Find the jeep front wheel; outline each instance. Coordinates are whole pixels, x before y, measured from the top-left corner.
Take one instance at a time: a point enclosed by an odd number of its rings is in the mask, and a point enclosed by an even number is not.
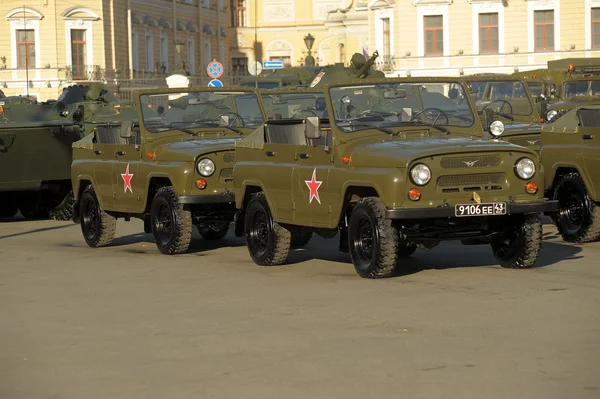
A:
[[[288,257],[291,241],[291,234],[290,230],[282,226],[274,220],[269,207],[264,192],[260,192],[253,195],[245,211],[244,227],[249,253],[256,264],[262,266],[273,266],[283,264]]]
[[[507,268],[520,269],[533,267],[540,253],[542,242],[542,222],[540,216],[535,213],[530,215],[519,215],[510,217],[509,222],[504,231],[492,238],[491,245],[494,255],[502,267]]]
[[[594,241],[600,238],[600,207],[589,197],[583,180],[578,173],[569,173],[562,178],[557,185],[554,194],[554,199],[559,200],[559,212],[554,218],[558,230],[564,241],[569,242],[581,243]]]
[[[382,278],[391,276],[394,272],[399,255],[399,242],[398,231],[392,224],[391,220],[385,218],[385,207],[382,201],[376,197],[366,197],[358,201],[351,214],[348,230],[348,241],[352,262],[357,272],[361,277],[370,278]]]
[[[177,195],[172,186],[166,186],[159,189],[155,195],[151,207],[151,223],[153,235],[155,239],[157,247],[162,254],[170,255],[184,253],[188,250],[191,241],[192,233],[192,221],[191,212],[185,209],[179,204]]]
[[[114,237],[116,229],[116,219],[101,209],[95,193],[90,184],[83,192],[80,199],[80,223],[84,239],[90,247],[101,247],[109,245],[112,241]]]

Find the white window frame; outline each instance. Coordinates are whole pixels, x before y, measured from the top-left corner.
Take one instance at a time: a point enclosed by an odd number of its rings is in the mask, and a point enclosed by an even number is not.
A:
[[[429,4],[426,6],[417,4],[417,18],[418,40],[418,57],[425,57],[424,23],[424,18],[427,16],[443,16],[443,52],[442,56],[448,56],[449,54],[450,37],[449,14],[449,4]],[[430,57],[434,58],[437,56],[432,56]]]
[[[162,68],[163,65],[165,66],[165,72],[168,73],[169,71],[169,41],[168,32],[160,29],[159,40],[159,60],[160,64],[159,68]],[[165,46],[163,47],[163,42]],[[162,69],[160,70],[162,73]]]
[[[212,44],[210,40],[205,39],[204,44],[203,55],[204,53],[204,67],[207,67],[210,62],[212,62]]]
[[[394,56],[395,51],[394,18],[394,8],[380,8],[375,10],[376,49],[378,49],[382,56],[384,55],[383,51],[384,47],[383,32],[383,19],[388,18],[389,20],[389,28],[390,34],[389,38],[390,42],[390,54],[387,55],[391,58]],[[362,54],[362,48],[361,51]]]
[[[186,49],[187,49],[187,53],[188,71],[192,74],[194,74],[196,69],[195,56],[195,41],[193,37],[188,35]]]
[[[154,58],[154,32],[150,29],[145,29],[145,57],[146,71],[153,72],[155,71]],[[151,50],[150,52],[148,51],[149,47]]]
[[[86,63],[88,67],[94,65],[93,48],[93,30],[91,21],[79,20],[66,20],[65,23],[66,51],[66,65],[72,65],[71,30],[76,29],[82,29],[86,30],[86,36],[85,34],[86,44]]]
[[[505,47],[504,5],[502,0],[497,0],[493,1],[487,0],[468,0],[472,5],[472,16],[473,48],[473,55],[496,55],[492,53],[491,54],[485,53],[480,54],[480,50],[479,46],[480,42],[479,15],[483,14],[498,13],[498,36],[499,41],[498,48],[498,54],[503,54],[506,52]]]
[[[535,11],[554,11],[554,51],[560,51],[561,42],[560,37],[561,28],[560,25],[560,0],[526,0],[528,7],[528,50],[531,54],[535,52],[535,28],[534,17]]]
[[[18,68],[17,39],[16,31],[27,29],[34,30],[35,46],[35,68],[41,68],[41,54],[40,29],[39,20],[28,18],[24,24],[23,20],[10,20],[10,33],[11,55],[12,60],[11,64],[13,69]]]
[[[138,71],[139,71],[139,33],[137,29],[132,29],[131,48],[132,53],[131,56],[132,62],[132,66],[133,70]]]
[[[586,0],[585,3],[585,50],[592,50],[592,35],[591,14],[591,8],[600,8],[600,0]],[[599,51],[596,48],[595,51]]]

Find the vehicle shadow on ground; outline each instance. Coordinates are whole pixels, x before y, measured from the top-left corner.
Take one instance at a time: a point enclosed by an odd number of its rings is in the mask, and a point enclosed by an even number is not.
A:
[[[245,246],[245,239],[235,237],[231,232],[224,238],[220,240],[205,240],[195,231],[192,236],[192,240],[188,249],[187,254],[200,254],[204,252],[226,247],[234,247]],[[158,250],[155,244],[155,240],[153,234],[138,233],[128,235],[115,238],[109,247],[126,246],[143,243],[148,245],[142,248],[125,248],[123,251],[136,254],[153,253],[157,253]]]
[[[34,234],[35,233],[54,230],[63,229],[68,227],[72,227],[74,225],[71,223],[65,223],[67,224],[56,226],[52,226],[35,229],[16,233],[0,236],[0,240],[15,237],[26,235]]]
[[[490,245],[466,246],[453,242],[445,242],[429,251],[418,249],[411,257],[399,259],[396,277],[405,276],[427,270],[441,270],[457,268],[500,266],[492,252]],[[337,248],[339,242],[335,239],[329,240],[312,241],[304,248],[291,250],[286,263],[290,265],[315,259],[336,262],[351,263],[350,255],[340,253]],[[541,252],[534,268],[540,268],[550,266],[566,260],[572,260],[583,258],[579,254],[583,248],[564,243],[548,242],[545,237]]]

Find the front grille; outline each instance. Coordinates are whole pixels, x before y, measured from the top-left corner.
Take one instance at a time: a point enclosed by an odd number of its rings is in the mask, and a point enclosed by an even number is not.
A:
[[[485,173],[484,174],[452,175],[441,176],[437,182],[438,186],[452,188],[460,187],[467,188],[473,188],[483,186],[503,185],[506,180],[506,175],[503,173]]]
[[[223,156],[223,161],[226,163],[233,163],[235,160],[235,154],[233,153],[225,153]]]
[[[475,156],[471,156],[449,157],[441,158],[440,166],[445,169],[470,169],[488,167],[495,167],[501,164],[501,157],[496,155],[479,155]]]

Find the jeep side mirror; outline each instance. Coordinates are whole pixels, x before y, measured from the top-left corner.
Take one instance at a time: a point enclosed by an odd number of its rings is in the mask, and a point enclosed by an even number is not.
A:
[[[132,130],[133,122],[130,120],[126,120],[121,123],[120,128],[120,137],[123,138],[131,138],[133,134],[132,135]]]
[[[305,134],[306,138],[311,139],[316,139],[320,138],[320,120],[317,116],[312,116],[307,118],[304,122],[305,126]]]
[[[221,115],[219,121],[219,126],[229,126],[230,122],[229,117],[228,115]]]
[[[494,111],[490,108],[485,108],[482,113],[483,117],[483,122],[482,120],[483,127],[485,131],[489,131],[490,126],[494,119]]]
[[[544,95],[540,95],[538,98],[538,102],[540,105],[540,114],[543,116],[547,115],[546,114],[548,104],[546,99]]]

